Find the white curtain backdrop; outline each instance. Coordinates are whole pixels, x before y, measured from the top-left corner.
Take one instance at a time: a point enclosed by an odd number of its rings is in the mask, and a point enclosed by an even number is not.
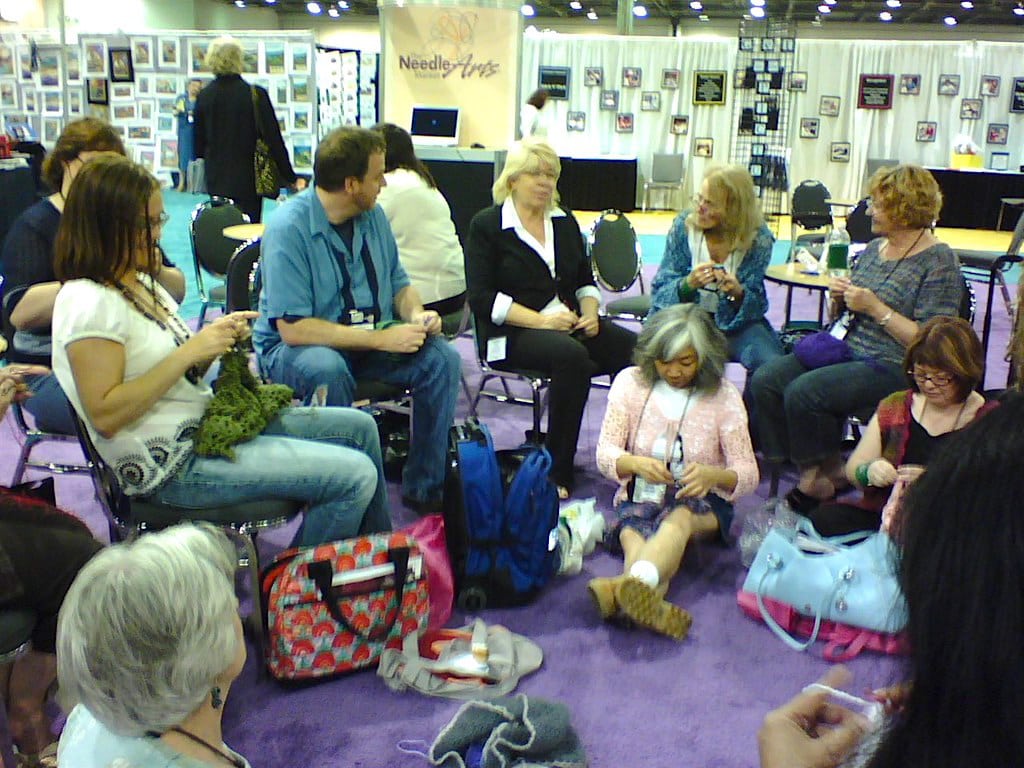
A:
[[[1024,44],[992,42],[940,42],[798,39],[794,70],[808,72],[806,92],[792,93],[787,145],[791,149],[790,186],[810,177],[824,181],[835,199],[854,200],[860,197],[868,158],[891,158],[933,167],[949,167],[954,137],[965,133],[979,147],[988,167],[992,151],[1008,152],[1011,172],[1024,163],[1024,113],[1009,112],[1014,77],[1024,77]],[[697,185],[707,165],[728,163],[735,133],[732,84],[737,50],[737,38],[672,38],[571,36],[548,33],[527,34],[524,41],[520,103],[538,86],[538,66],[567,66],[572,70],[569,100],[549,102],[556,112],[549,138],[561,154],[573,156],[636,155],[641,179],[649,174],[653,152],[685,152],[689,193]],[[860,74],[893,74],[894,82],[893,108],[885,111],[856,108]],[[583,85],[584,68],[597,66],[604,68],[604,89],[620,90],[619,112],[634,113],[634,133],[615,133],[615,112],[599,110],[600,89]],[[692,106],[693,73],[697,70],[727,70],[727,103],[722,106]],[[939,75],[960,75],[960,92],[955,96],[938,96]],[[642,87],[633,89],[621,87],[622,67],[640,67],[643,71]],[[976,98],[983,102],[979,120],[960,120],[961,99]],[[694,138],[714,138],[714,157],[709,159],[691,157]],[[921,95],[899,95],[901,74],[921,75]],[[818,139],[799,139],[800,117],[819,118],[820,130]],[[585,133],[566,133],[567,111],[584,111],[587,121]],[[986,144],[989,123],[1009,125],[1007,145]],[[660,112],[640,111],[641,91],[662,91]],[[661,73],[666,67],[682,70],[679,90],[661,90]],[[838,117],[820,116],[818,103],[823,95],[841,98]],[[850,163],[830,162],[831,142],[850,142]],[[937,122],[935,142],[916,142],[918,121]],[[672,114],[690,115],[688,136],[669,134]],[[982,75],[1000,77],[999,96],[981,96]]]

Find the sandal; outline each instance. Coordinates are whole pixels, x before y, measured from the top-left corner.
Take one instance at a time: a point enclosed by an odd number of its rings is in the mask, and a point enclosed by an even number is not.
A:
[[[557,495],[559,500],[568,500],[571,494],[570,490],[566,487],[559,484],[556,488]]]
[[[618,604],[622,611],[637,624],[680,641],[685,639],[692,625],[692,616],[685,610],[663,599],[653,588],[636,578],[627,578],[619,586],[617,593]]]

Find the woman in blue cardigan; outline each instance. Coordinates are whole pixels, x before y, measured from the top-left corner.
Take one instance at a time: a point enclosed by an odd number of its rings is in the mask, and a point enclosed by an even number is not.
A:
[[[649,316],[663,308],[680,302],[696,303],[714,316],[716,325],[728,339],[730,360],[741,363],[751,375],[759,366],[783,354],[778,338],[765,317],[768,307],[763,278],[771,257],[774,238],[765,224],[750,175],[740,165],[712,168],[704,177],[699,194],[694,199],[694,209],[677,216],[668,235],[664,257],[653,282],[653,303]]]

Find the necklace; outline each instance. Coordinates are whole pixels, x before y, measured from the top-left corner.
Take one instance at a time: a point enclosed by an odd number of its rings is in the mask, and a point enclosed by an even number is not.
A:
[[[938,434],[945,434],[956,430],[965,411],[970,395],[968,395],[968,398],[964,400],[959,409],[950,429],[945,432]],[[918,420],[922,428],[924,428],[924,416],[929,402],[927,397],[922,394],[923,402],[920,414],[919,415]]]
[[[902,254],[895,260],[900,261],[906,258],[910,253],[918,244],[923,237],[927,229],[922,229],[918,236],[908,248],[904,250]],[[892,246],[892,241],[887,239],[887,257],[889,247]]]
[[[227,754],[219,748],[213,745],[196,735],[177,726],[168,729],[184,736],[199,745],[203,747],[237,768],[244,768],[245,764],[244,760],[236,756]]]
[[[145,318],[154,323],[162,330],[171,334],[176,347],[182,346],[190,337],[191,333],[184,323],[170,308],[165,306],[155,291],[151,293],[155,307],[159,307],[167,317],[166,321],[160,318],[143,305],[138,296],[123,284],[119,282],[115,285],[125,299]],[[192,366],[185,374],[186,378],[194,385],[198,383],[202,376],[203,372],[200,366]]]

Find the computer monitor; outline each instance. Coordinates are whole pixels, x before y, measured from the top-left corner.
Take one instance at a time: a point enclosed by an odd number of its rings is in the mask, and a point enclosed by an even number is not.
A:
[[[458,146],[460,119],[460,109],[453,107],[436,107],[414,106],[412,112],[411,128],[410,132],[414,143],[422,145],[445,146]]]

